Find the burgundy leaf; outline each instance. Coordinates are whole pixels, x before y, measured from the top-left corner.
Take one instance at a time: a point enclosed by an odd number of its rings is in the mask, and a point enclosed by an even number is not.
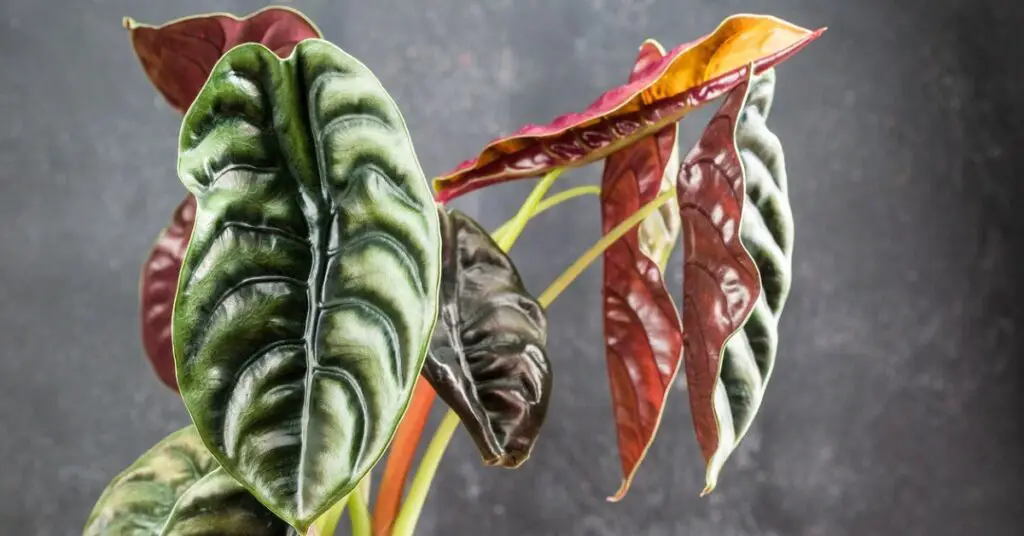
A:
[[[194,223],[196,211],[196,198],[189,194],[174,212],[170,225],[161,232],[143,267],[140,286],[142,330],[143,345],[148,358],[161,381],[174,390],[178,391],[171,339],[171,316],[180,271]]]
[[[722,402],[715,399],[727,396],[719,381],[723,352],[728,342],[746,323],[763,289],[756,264],[741,240],[741,220],[746,199],[744,168],[736,144],[735,135],[750,83],[750,68],[745,70],[744,81],[731,92],[706,128],[701,139],[684,160],[677,187],[681,219],[683,223],[684,265],[684,292],[683,323],[686,334],[684,345],[687,379],[692,415],[699,445],[709,467],[721,465],[714,457],[721,451],[723,420],[732,418],[722,412]],[[710,477],[705,493],[714,487],[714,479]]]
[[[125,27],[129,30],[133,47],[148,77],[169,103],[180,112],[186,111],[205,83],[213,67],[223,54],[237,45],[250,42],[261,43],[281,57],[289,56],[296,44],[305,39],[322,37],[320,32],[312,22],[296,10],[282,7],[270,7],[241,18],[226,14],[211,14],[183,18],[157,27],[140,24],[129,18],[125,18]]]
[[[455,170],[434,179],[438,199],[444,202],[474,190],[499,182],[539,176],[554,168],[581,166],[607,156],[677,121],[690,111],[728,92],[744,79],[742,70],[752,62],[759,73],[788,58],[820,35],[824,30],[811,31],[770,16],[738,15],[727,18],[712,34],[673,49],[659,61],[651,63],[632,80],[603,94],[583,112],[563,115],[546,125],[528,124],[512,134],[490,142],[476,158],[462,163]]]
[[[657,261],[641,244],[640,230],[635,227],[604,252],[604,282],[603,291],[606,356],[623,477],[620,488],[611,500],[619,500],[625,495],[635,473],[658,429],[666,399],[682,359],[682,329],[681,322]],[[678,171],[677,148],[677,125],[673,124],[606,158],[601,199],[603,233],[608,232],[659,195],[666,174],[673,178]],[[664,52],[656,43],[646,42],[641,48],[630,80],[642,75],[644,67],[660,59]],[[664,218],[657,211],[649,218]],[[667,235],[661,241],[673,239]]]

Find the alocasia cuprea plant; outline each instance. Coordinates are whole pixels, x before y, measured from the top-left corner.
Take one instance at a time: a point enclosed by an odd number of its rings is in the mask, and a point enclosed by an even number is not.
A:
[[[774,67],[821,34],[768,16],[733,15],[707,36],[667,51],[654,41],[644,42],[625,83],[603,94],[583,112],[560,116],[547,125],[530,125],[486,145],[479,156],[434,179],[432,194],[399,109],[366,65],[323,39],[317,27],[295,10],[274,6],[242,18],[221,14],[192,17],[152,28],[126,19],[133,46],[148,77],[172,107],[183,113],[177,172],[186,194],[143,266],[140,294],[143,347],[160,379],[179,393],[194,424],[164,439],[109,484],[86,523],[85,535],[333,534],[346,507],[354,535],[411,535],[448,440],[461,423],[473,439],[485,464],[514,468],[526,462],[544,425],[558,358],[547,349],[547,307],[586,267],[603,258],[603,314],[608,372],[623,482],[609,500],[623,499],[658,429],[670,387],[680,369],[685,370],[695,431],[706,465],[705,494],[715,487],[724,463],[752,424],[776,358],[779,318],[790,286],[793,227],[781,144],[766,124],[775,88]],[[600,199],[603,237],[537,297],[524,285],[508,252],[532,216],[589,193]],[[515,216],[492,233],[446,203],[463,194],[505,181],[542,177]],[[722,102],[697,145],[680,159],[676,125],[689,112],[718,98]],[[604,160],[601,183],[548,194],[563,170]],[[439,397],[450,407],[413,474],[411,467],[434,400]],[[675,243],[682,242],[683,302],[676,306],[664,281]],[[369,475],[387,453],[372,515]]]

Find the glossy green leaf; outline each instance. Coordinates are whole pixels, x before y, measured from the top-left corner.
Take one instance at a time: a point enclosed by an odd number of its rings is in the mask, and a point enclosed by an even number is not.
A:
[[[192,425],[167,437],[133,463],[129,468],[115,478],[104,491],[86,523],[83,536],[195,536],[215,534],[219,536],[278,536],[295,535],[294,531],[259,502],[241,485],[220,468],[202,442]]]
[[[462,212],[451,210],[441,216],[443,243],[443,272],[439,318],[423,373],[439,396],[457,413],[476,444],[485,464],[516,468],[528,458],[545,418],[550,396],[552,375],[546,352],[547,318],[543,308],[527,291],[513,263],[482,227]]]
[[[692,411],[698,439],[707,463],[705,494],[715,487],[723,465],[748,430],[760,406],[776,359],[779,319],[791,285],[794,222],[788,199],[786,171],[781,143],[766,125],[775,89],[775,70],[768,70],[759,75],[753,75],[731,93],[709,125],[700,143],[688,156],[680,177],[680,205],[686,231],[684,291],[684,325],[687,335],[685,352]]]
[[[301,530],[353,488],[381,456],[405,410],[435,326],[440,276],[440,235],[437,212],[399,110],[371,72],[357,60],[324,40],[305,40],[284,61],[259,44],[237,46],[221,59],[183,121],[178,168],[180,179],[197,199],[196,222],[179,281],[172,332],[179,389],[201,436],[223,467],[280,517]]]

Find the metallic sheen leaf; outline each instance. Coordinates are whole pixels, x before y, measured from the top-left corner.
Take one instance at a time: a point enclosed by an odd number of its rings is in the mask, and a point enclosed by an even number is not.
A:
[[[129,18],[123,22],[129,31],[132,45],[149,79],[172,107],[182,112],[188,108],[202,87],[215,64],[225,52],[242,43],[261,43],[282,57],[289,56],[297,43],[305,39],[322,37],[314,24],[298,11],[284,7],[269,7],[242,18],[227,14],[210,14],[183,18],[157,27],[140,24]]]
[[[450,172],[434,179],[434,187],[440,201],[444,202],[474,190],[499,182],[539,176],[555,168],[581,166],[605,157],[675,122],[694,109],[727,93],[744,79],[739,72],[752,62],[759,73],[776,65],[794,54],[819,36],[824,30],[811,31],[770,16],[754,15],[737,15],[725,19],[714,32],[702,38],[675,48],[630,82],[605,92],[584,111],[559,116],[547,125],[527,125],[510,135],[495,140],[486,145],[477,158],[466,161]]]
[[[618,500],[624,497],[637,470],[657,432],[666,400],[682,360],[683,338],[681,320],[664,280],[660,257],[667,258],[676,237],[671,235],[662,213],[654,212],[645,222],[653,220],[655,224],[632,229],[605,251],[603,294],[607,366],[623,476],[621,486],[611,500]],[[678,172],[677,126],[674,124],[606,158],[601,190],[602,232],[607,233],[661,193],[667,175],[673,183]],[[633,72],[633,78],[649,63],[664,55],[659,45],[649,41],[641,47]],[[668,214],[678,219],[678,213],[672,209]]]
[[[140,306],[143,344],[146,355],[160,380],[173,390],[178,391],[171,338],[172,310],[182,263],[194,223],[196,206],[195,198],[189,194],[173,213],[170,224],[162,231],[143,266],[140,284]]]
[[[551,391],[552,371],[546,354],[547,320],[545,311],[527,291],[512,262],[484,229],[463,213],[452,210],[441,214],[443,249],[443,264],[439,318],[423,373],[439,396],[459,415],[487,465],[518,467],[528,458],[545,418]]]
[[[404,411],[429,345],[437,315],[441,241],[437,212],[397,106],[366,66],[326,41],[305,40],[283,61],[262,45],[250,44],[234,48],[219,62],[183,121],[177,172],[197,201],[196,223],[179,280],[172,330],[178,382],[184,400],[201,436],[222,466],[270,509],[301,531],[353,488],[383,454]]]
[[[194,426],[189,426],[167,437],[133,463],[130,467],[115,478],[104,491],[87,521],[83,536],[199,536],[215,534],[219,536],[286,536],[295,534],[287,524],[276,517],[236,481],[220,468],[199,437]]]
[[[790,286],[793,222],[787,196],[784,162],[780,141],[765,126],[774,91],[775,75],[771,69],[744,82],[730,94],[708,126],[700,142],[686,158],[679,182],[679,198],[684,227],[684,314],[686,366],[694,425],[707,465],[705,494],[714,489],[723,465],[748,429],[759,407],[774,364],[778,340],[777,323]]]

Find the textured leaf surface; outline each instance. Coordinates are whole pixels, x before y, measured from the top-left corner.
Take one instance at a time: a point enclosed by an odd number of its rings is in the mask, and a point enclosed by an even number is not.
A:
[[[142,339],[145,352],[159,379],[171,389],[178,390],[176,378],[171,335],[171,316],[182,262],[194,224],[196,205],[194,196],[188,195],[173,213],[170,224],[162,231],[143,266],[140,287],[142,331]]]
[[[633,477],[657,431],[666,399],[682,359],[682,326],[676,307],[666,286],[659,260],[667,256],[676,237],[669,228],[672,217],[678,223],[678,214],[673,208],[665,212],[655,212],[637,228],[632,229],[604,252],[603,282],[604,324],[607,366],[624,480],[612,500],[619,500],[626,494]],[[673,184],[679,169],[677,142],[677,125],[674,124],[607,158],[602,179],[601,198],[603,232],[607,233],[661,193],[667,178]],[[663,52],[655,42],[645,42],[640,51],[631,77],[639,76],[647,65],[662,58]]]
[[[486,464],[516,468],[528,458],[545,418],[550,395],[552,375],[546,352],[547,320],[543,308],[526,290],[512,262],[484,229],[463,213],[451,209],[446,216],[442,211],[443,269],[439,318],[423,373],[439,396],[457,413],[476,444]]]
[[[174,310],[173,333],[178,382],[187,407],[203,439],[224,468],[273,511],[301,530],[354,487],[385,450],[407,405],[431,337],[436,318],[440,269],[440,234],[437,213],[399,111],[372,73],[355,59],[324,40],[300,42],[291,58],[282,61],[262,45],[241,45],[224,56],[184,120],[180,143],[178,176],[198,201],[195,228],[183,266]]]
[[[207,79],[213,67],[225,52],[242,43],[261,43],[282,57],[288,56],[299,42],[305,39],[322,37],[319,31],[307,18],[297,11],[282,7],[270,7],[240,18],[227,14],[210,14],[184,18],[156,27],[138,23],[127,17],[124,25],[129,29],[132,45],[148,77],[157,89],[174,108],[183,112],[189,107]]]
[[[84,532],[84,536],[195,536],[215,534],[219,536],[283,536],[295,534],[286,523],[278,519],[242,486],[219,467],[213,457],[206,449],[192,425],[168,436],[114,479],[103,493],[88,520]]]
[[[490,142],[476,158],[462,163],[454,170],[435,179],[434,186],[442,202],[482,187],[509,180],[539,176],[556,167],[581,166],[604,157],[677,121],[688,112],[728,92],[743,80],[741,70],[752,62],[759,73],[785,60],[821,34],[824,30],[810,31],[770,16],[739,15],[726,18],[712,34],[677,47],[625,85],[614,88],[603,94],[583,112],[564,115],[545,125],[526,125],[511,135]]]
[[[771,69],[734,89],[708,126],[700,142],[686,158],[679,182],[680,209],[684,225],[684,314],[686,366],[694,425],[707,465],[705,494],[715,488],[722,466],[750,426],[759,407],[774,364],[778,340],[777,322],[790,287],[793,222],[786,192],[786,176],[781,145],[765,124],[774,92],[775,74]]]

